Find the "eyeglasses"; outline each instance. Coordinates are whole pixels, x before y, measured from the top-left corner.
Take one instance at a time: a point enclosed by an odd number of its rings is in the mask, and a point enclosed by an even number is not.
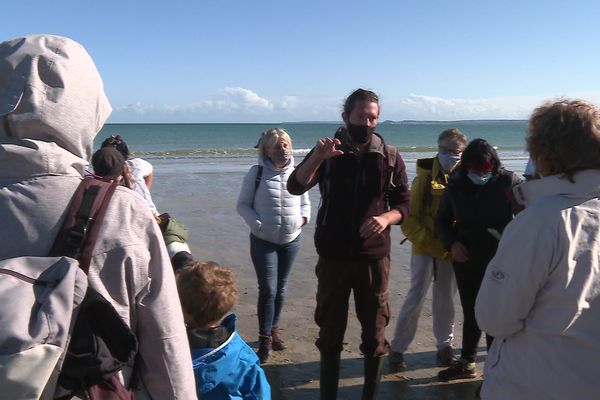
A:
[[[111,135],[107,142],[110,145],[118,145],[122,143],[122,140],[119,135]]]

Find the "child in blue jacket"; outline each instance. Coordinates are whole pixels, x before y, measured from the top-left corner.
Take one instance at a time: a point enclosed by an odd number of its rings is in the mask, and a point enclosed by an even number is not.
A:
[[[207,400],[251,399],[264,400],[271,400],[270,386],[261,367],[257,356],[238,334],[235,328],[235,315],[230,313],[238,297],[233,272],[229,269],[212,262],[193,262],[177,272],[177,283],[191,349],[198,397]]]

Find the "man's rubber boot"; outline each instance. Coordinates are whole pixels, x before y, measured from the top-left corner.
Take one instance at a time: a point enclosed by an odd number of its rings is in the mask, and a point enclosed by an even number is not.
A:
[[[380,382],[383,369],[384,358],[380,356],[381,357],[365,357],[364,362],[364,385],[363,389],[362,400],[374,400],[378,399]]]
[[[340,364],[340,353],[321,353],[320,362],[320,400],[335,400],[337,396]]]

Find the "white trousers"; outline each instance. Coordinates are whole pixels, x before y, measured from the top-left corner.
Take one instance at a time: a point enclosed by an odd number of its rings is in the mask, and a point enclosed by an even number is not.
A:
[[[411,255],[411,279],[410,288],[398,316],[391,346],[392,351],[401,353],[405,352],[415,336],[419,319],[426,294],[432,282],[434,271],[434,261],[436,273],[432,291],[432,306],[433,330],[438,350],[452,345],[454,321],[454,297],[457,291],[457,287],[453,267],[450,261],[440,261],[430,256]]]

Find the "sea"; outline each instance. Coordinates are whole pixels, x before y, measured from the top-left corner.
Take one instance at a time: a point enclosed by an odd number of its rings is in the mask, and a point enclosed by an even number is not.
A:
[[[180,172],[191,173],[235,173],[245,171],[256,162],[258,151],[254,148],[262,132],[274,127],[283,127],[290,135],[293,141],[294,155],[296,164],[307,154],[319,138],[332,135],[341,122],[297,122],[274,124],[249,123],[135,124],[106,124],[96,138],[94,147],[98,149],[102,141],[110,135],[120,135],[125,139],[134,155],[149,160],[160,171],[174,173]],[[433,156],[437,151],[437,136],[446,128],[457,128],[467,135],[469,139],[483,138],[495,147],[505,168],[520,174],[524,171],[528,156],[525,146],[526,121],[514,120],[488,120],[484,121],[419,121],[385,122],[379,124],[376,131],[382,135],[388,144],[397,146],[406,164],[409,178],[415,175],[415,161],[419,158]]]

